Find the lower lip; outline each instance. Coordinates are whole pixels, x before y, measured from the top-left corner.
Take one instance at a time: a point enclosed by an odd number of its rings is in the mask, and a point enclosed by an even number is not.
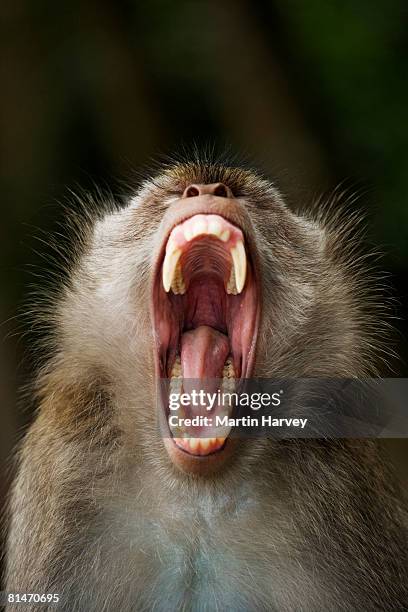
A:
[[[173,438],[175,445],[183,451],[193,456],[206,456],[218,452],[222,450],[226,442],[226,438],[214,438],[209,441],[204,438],[202,440],[199,438],[192,448],[190,438],[179,438],[177,439]]]
[[[223,446],[220,450],[204,456],[193,455],[184,451],[177,446],[172,438],[164,438],[164,444],[172,462],[178,469],[188,474],[204,476],[210,475],[216,472],[228,462],[235,451],[238,440],[227,438]]]

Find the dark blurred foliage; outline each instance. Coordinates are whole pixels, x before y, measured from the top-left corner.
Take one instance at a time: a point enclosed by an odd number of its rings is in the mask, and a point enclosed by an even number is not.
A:
[[[397,321],[399,352],[406,359],[406,277],[408,265],[408,210],[406,199],[408,125],[407,32],[407,3],[403,0],[288,1],[236,0],[201,1],[185,0],[54,2],[43,0],[7,0],[1,4],[1,202],[2,206],[0,319],[5,338],[0,350],[1,379],[0,384],[2,454],[7,457],[18,430],[27,418],[16,409],[17,370],[24,380],[25,368],[17,368],[26,344],[13,333],[18,326],[12,318],[32,282],[41,283],[41,270],[50,265],[38,255],[38,250],[50,258],[48,247],[35,240],[38,230],[52,230],[63,212],[60,203],[77,184],[92,191],[98,183],[116,190],[115,178],[146,165],[161,153],[177,152],[183,144],[216,143],[246,156],[276,181],[293,207],[305,203],[343,181],[346,191],[360,195],[349,205],[366,213],[371,231],[370,242],[386,255],[380,263],[402,304],[392,309],[403,320]],[[407,364],[403,361],[398,374],[407,374]]]

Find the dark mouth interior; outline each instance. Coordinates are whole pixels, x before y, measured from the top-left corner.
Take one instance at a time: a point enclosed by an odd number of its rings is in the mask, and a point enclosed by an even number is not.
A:
[[[232,258],[228,246],[216,237],[202,234],[186,244],[179,259],[180,270],[184,283],[184,294],[175,294],[171,288],[167,293],[163,286],[160,265],[154,282],[153,297],[153,313],[156,336],[159,377],[170,380],[176,359],[180,362],[183,379],[192,379],[203,381],[222,377],[223,369],[228,358],[233,365],[235,380],[249,375],[250,363],[256,337],[257,315],[257,289],[252,258],[245,244],[247,268],[245,284],[241,292],[235,295],[227,293],[227,287],[233,265]]]

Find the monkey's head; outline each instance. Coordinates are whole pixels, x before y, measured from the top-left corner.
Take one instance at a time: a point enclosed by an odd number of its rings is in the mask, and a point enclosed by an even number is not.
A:
[[[51,370],[57,364],[65,386],[90,390],[96,380],[113,409],[112,413],[125,445],[146,465],[189,473],[215,473],[256,461],[265,445],[265,440],[233,440],[227,435],[213,438],[202,430],[198,439],[170,431],[168,395],[183,388],[183,380],[221,379],[223,387],[231,390],[240,378],[261,377],[355,376],[369,374],[374,319],[369,308],[369,295],[363,275],[353,266],[347,228],[320,215],[298,215],[290,211],[273,185],[251,171],[214,164],[185,163],[166,168],[157,178],[146,182],[125,207],[107,212],[87,227],[69,282],[65,284],[57,309],[56,355]],[[160,393],[158,380],[168,378],[167,397]],[[187,406],[184,416],[193,416],[193,411]],[[75,409],[70,418],[75,422]]]

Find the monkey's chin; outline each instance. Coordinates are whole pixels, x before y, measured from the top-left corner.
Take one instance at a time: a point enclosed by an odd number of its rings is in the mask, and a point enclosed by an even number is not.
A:
[[[226,404],[221,398],[236,391],[241,380],[250,377],[253,365],[260,314],[260,286],[258,270],[258,257],[251,224],[244,208],[237,199],[213,196],[198,196],[188,199],[188,209],[184,199],[173,205],[165,219],[164,238],[156,258],[152,287],[152,321],[156,347],[156,375],[158,379],[159,419],[165,446],[173,463],[185,472],[201,474],[213,472],[221,468],[233,453],[237,441],[231,439],[228,419],[233,415],[234,407]],[[174,419],[170,410],[169,398],[184,398]],[[194,401],[194,393],[204,393],[200,397],[218,397],[208,404]],[[213,427],[223,417],[227,418],[227,426]]]

